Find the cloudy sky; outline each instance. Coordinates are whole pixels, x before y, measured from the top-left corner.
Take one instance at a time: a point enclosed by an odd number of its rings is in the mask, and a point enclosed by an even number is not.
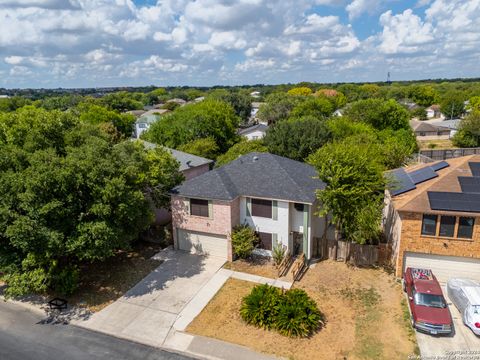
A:
[[[202,0],[0,0],[0,87],[82,87],[136,85],[193,85],[277,83],[307,81],[329,82],[385,80],[389,70],[393,80],[451,77],[480,77],[480,0]]]

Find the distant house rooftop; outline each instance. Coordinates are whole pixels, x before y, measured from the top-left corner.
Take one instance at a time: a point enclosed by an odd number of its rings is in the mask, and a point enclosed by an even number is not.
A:
[[[137,119],[136,124],[143,123],[151,124],[155,122],[159,119],[159,116],[169,112],[169,110],[165,109],[153,109],[143,113],[143,114]]]
[[[258,131],[265,132],[268,130],[268,126],[260,123],[261,124],[254,125],[247,128],[241,129],[238,131],[238,135],[245,135],[254,131]]]
[[[325,184],[320,180],[314,167],[304,163],[267,153],[258,153],[254,152],[243,156],[221,167],[208,172],[185,182],[173,190],[173,194],[188,197],[230,201],[240,196],[245,196],[312,204],[316,199],[316,191],[325,188]]]
[[[169,151],[172,155],[180,164],[180,171],[188,170],[188,169],[200,166],[205,164],[209,164],[213,163],[213,160],[208,159],[198,156],[187,153],[174,149],[163,147],[168,151]],[[141,140],[144,145],[146,149],[153,149],[160,145]]]
[[[449,131],[450,129],[439,125],[438,123],[428,123],[430,122],[412,120],[410,123],[411,126],[415,133],[416,132],[434,132],[445,131]]]

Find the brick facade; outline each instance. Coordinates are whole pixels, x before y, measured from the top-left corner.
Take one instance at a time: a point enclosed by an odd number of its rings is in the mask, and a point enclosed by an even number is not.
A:
[[[472,239],[465,239],[449,238],[434,236],[426,236],[421,234],[422,220],[423,214],[419,213],[404,212],[400,212],[401,224],[400,238],[398,240],[398,244],[397,251],[394,251],[395,272],[398,277],[402,277],[403,263],[405,252],[413,252],[440,255],[461,257],[480,258],[480,218],[475,218],[475,222],[474,226]],[[439,221],[437,221],[437,234],[439,226]],[[456,216],[453,213],[448,215]]]
[[[238,224],[239,220],[239,198],[230,202],[226,201],[212,201],[212,206],[213,214],[209,218],[190,215],[188,204],[189,199],[178,196],[172,196],[171,207],[172,205],[172,221],[174,241],[175,247],[178,248],[177,238],[177,229],[182,229],[199,232],[226,236],[228,243],[228,260],[232,261],[231,238],[230,238],[232,227]]]

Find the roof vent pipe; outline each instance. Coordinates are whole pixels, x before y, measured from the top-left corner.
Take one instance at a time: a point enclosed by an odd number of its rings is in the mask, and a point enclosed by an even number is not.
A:
[[[254,162],[258,161],[259,157],[258,159],[258,156],[254,156],[253,159]]]

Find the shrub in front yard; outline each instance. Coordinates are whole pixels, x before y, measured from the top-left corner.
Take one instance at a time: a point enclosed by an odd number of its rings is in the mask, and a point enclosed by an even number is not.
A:
[[[284,336],[295,337],[308,337],[321,327],[324,319],[314,300],[310,298],[304,290],[298,289],[293,289],[283,292],[278,288],[268,285],[260,285],[253,288],[251,293],[244,298],[242,304],[240,311],[241,318],[249,324],[268,329],[274,329]]]
[[[241,225],[234,228],[231,235],[233,254],[240,258],[245,259],[250,257],[255,247],[258,242],[258,238],[254,230],[246,225]]]
[[[291,289],[285,293],[281,302],[280,302],[276,316],[275,324],[275,328],[280,334],[291,337],[308,337],[319,328],[323,321],[323,317],[314,300],[311,299],[304,290],[298,289]]]
[[[265,284],[254,287],[249,295],[244,298],[242,304],[240,311],[240,314],[244,321],[252,325],[269,329],[273,327],[276,316],[277,309],[282,296],[280,289]]]
[[[282,244],[276,244],[273,249],[272,252],[272,257],[274,262],[276,266],[280,265],[284,258],[285,257],[286,249]]]

